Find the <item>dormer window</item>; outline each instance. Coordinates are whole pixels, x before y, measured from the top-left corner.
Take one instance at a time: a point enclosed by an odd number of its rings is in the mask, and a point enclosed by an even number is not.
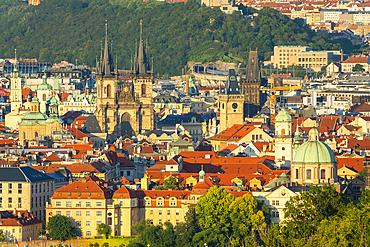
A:
[[[158,198],[157,201],[157,206],[163,206],[164,204],[164,202],[162,198]]]

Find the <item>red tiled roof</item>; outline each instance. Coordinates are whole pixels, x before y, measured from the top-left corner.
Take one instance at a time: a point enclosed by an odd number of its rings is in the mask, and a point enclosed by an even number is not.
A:
[[[86,179],[82,179],[60,188],[55,191],[52,198],[57,199],[65,199],[69,198],[74,199],[110,199],[112,196],[112,190],[106,187],[102,186],[101,181],[87,181]]]
[[[369,58],[367,57],[350,57],[348,58],[344,61],[341,63],[348,63],[357,64],[368,63]]]

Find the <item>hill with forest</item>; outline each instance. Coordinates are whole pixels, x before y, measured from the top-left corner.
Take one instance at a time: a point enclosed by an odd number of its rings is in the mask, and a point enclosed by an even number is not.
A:
[[[112,43],[114,61],[118,60],[118,69],[129,69],[131,58],[135,51],[135,44],[139,38],[140,18],[143,22],[143,36],[148,41],[149,53],[153,57],[155,73],[171,75],[181,74],[182,69],[188,61],[210,62],[218,60],[231,61],[235,58],[241,61],[247,61],[249,49],[258,48],[260,59],[268,59],[272,54],[274,45],[308,45],[315,49],[337,50],[350,47],[347,43],[335,41],[325,34],[312,32],[308,26],[303,24],[298,21],[294,21],[272,9],[266,8],[259,11],[243,8],[245,12],[258,14],[254,19],[246,18],[239,12],[229,15],[223,14],[220,10],[202,6],[194,0],[190,0],[186,3],[173,3],[149,1],[145,3],[139,0],[112,0],[108,1],[98,0],[46,0],[37,6],[28,6],[26,2],[20,1],[0,0],[0,54],[0,58],[14,57],[14,48],[17,48],[17,54],[24,58],[36,58],[40,61],[58,62],[64,60],[75,63],[95,66],[96,57],[100,55],[101,43],[105,34],[105,20],[108,20],[108,36]]]

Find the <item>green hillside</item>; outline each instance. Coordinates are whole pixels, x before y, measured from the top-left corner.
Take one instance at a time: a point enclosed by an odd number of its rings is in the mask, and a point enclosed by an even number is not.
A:
[[[113,55],[118,57],[118,69],[129,69],[131,56],[135,50],[135,43],[139,36],[139,20],[143,19],[144,38],[148,39],[150,54],[154,57],[155,65],[155,73],[172,75],[180,74],[187,61],[214,61],[218,59],[230,59],[225,54],[242,59],[246,62],[250,48],[258,48],[261,59],[267,59],[272,53],[274,45],[309,45],[316,49],[340,49],[340,45],[332,40],[325,34],[316,34],[311,31],[308,26],[299,24],[271,9],[264,9],[259,12],[252,25],[250,20],[237,13],[230,15],[225,15],[218,9],[213,9],[202,6],[194,0],[184,3],[171,4],[164,2],[150,2],[144,3],[139,0],[113,0],[109,2],[101,0],[46,0],[38,6],[27,6],[25,2],[19,1],[0,0],[0,51],[0,58],[13,57],[15,47],[19,56],[26,58],[36,58],[42,61],[57,62],[63,60],[75,63],[77,58],[79,64],[94,66],[96,58],[100,53],[100,46],[105,34],[104,23],[108,20],[109,34],[109,39],[113,41]]]

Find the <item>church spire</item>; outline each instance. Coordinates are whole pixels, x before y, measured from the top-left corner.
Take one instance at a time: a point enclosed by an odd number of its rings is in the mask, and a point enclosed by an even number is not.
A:
[[[105,41],[103,57],[101,68],[101,70],[100,72],[105,75],[111,75],[114,71],[113,66],[113,62],[110,51],[109,47],[108,38],[108,32],[107,21],[105,24],[106,28]]]
[[[142,20],[140,20],[140,35],[139,46],[138,50],[136,54],[136,68],[135,72],[139,74],[146,74],[147,72],[148,67],[147,64],[147,60],[146,56],[145,47],[142,35]]]
[[[18,72],[18,68],[17,53],[15,48],[15,53],[14,68],[14,72]]]

